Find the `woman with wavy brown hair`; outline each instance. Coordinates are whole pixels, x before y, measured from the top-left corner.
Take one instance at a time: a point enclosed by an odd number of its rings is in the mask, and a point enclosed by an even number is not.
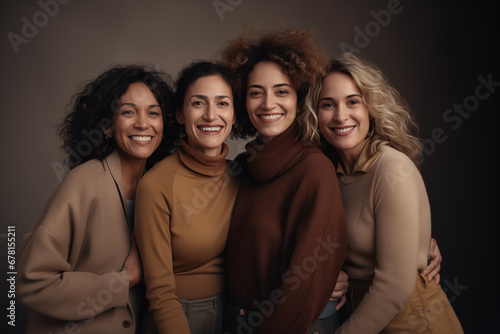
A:
[[[442,289],[426,276],[431,238],[431,220],[430,207],[424,183],[418,169],[419,158],[422,150],[421,143],[416,136],[417,128],[407,105],[378,68],[349,53],[345,53],[331,61],[327,73],[316,87],[312,95],[312,105],[317,107],[320,132],[325,141],[325,150],[335,164],[347,219],[349,239],[347,257],[343,269],[349,276],[350,288],[347,307],[350,316],[336,333],[400,333],[404,332],[433,333],[463,333],[462,328]]]
[[[333,165],[318,148],[317,122],[313,110],[305,104],[309,89],[322,74],[327,63],[327,55],[315,44],[312,32],[294,30],[266,31],[255,38],[245,35],[230,41],[223,51],[223,60],[238,77],[237,134],[244,139],[257,133],[257,138],[246,146],[246,152],[235,158],[241,165],[242,176],[240,189],[234,208],[228,235],[227,250],[227,278],[229,299],[226,305],[225,333],[302,333],[320,331],[333,332],[338,320],[334,303],[327,304],[345,257],[347,242],[345,218]]]

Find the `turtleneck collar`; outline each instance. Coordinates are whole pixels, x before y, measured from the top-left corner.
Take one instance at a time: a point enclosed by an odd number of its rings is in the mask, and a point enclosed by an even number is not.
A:
[[[348,174],[343,164],[339,158],[336,166],[336,170],[337,174],[348,175],[352,175],[358,173],[367,173],[375,163],[380,155],[380,151],[374,154],[370,154],[370,147],[371,141],[369,137],[363,144],[363,147],[361,152],[353,167],[352,173]]]
[[[180,146],[177,150],[177,153],[180,161],[188,168],[197,173],[207,176],[217,176],[222,174],[226,169],[226,161],[225,159],[228,153],[228,149],[227,145],[223,143],[221,154],[215,157],[206,155],[189,145],[186,140],[182,140]]]
[[[287,130],[270,141],[265,143],[258,139],[247,144],[246,147],[248,155],[246,159],[251,173],[256,180],[263,181],[267,181],[282,175],[292,168],[301,158],[299,154],[303,149],[305,145],[298,139],[299,133],[299,128],[297,122],[294,122]]]

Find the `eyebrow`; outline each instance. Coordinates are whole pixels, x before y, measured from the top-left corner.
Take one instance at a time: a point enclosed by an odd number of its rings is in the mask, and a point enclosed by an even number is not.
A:
[[[351,94],[345,97],[345,99],[348,99],[354,97],[358,97],[362,98],[362,96],[358,94]],[[323,97],[325,98],[321,98],[318,102],[320,102],[324,100],[333,101],[335,101],[335,99],[331,97]]]
[[[207,100],[208,98],[208,96],[199,94],[195,94],[190,97],[190,99],[194,98],[198,98]],[[226,95],[218,95],[214,97],[217,99],[222,99],[227,98],[231,100],[231,97],[230,97]]]
[[[136,107],[138,106],[134,103],[123,102],[125,103],[118,104],[117,108],[119,108],[125,105],[127,106]],[[153,104],[148,106],[151,108],[152,107],[161,107],[157,104]]]
[[[273,86],[273,88],[277,88],[286,86],[292,88],[294,88],[289,84],[285,83],[281,83]],[[256,84],[255,84],[248,86],[247,90],[251,88],[257,88],[264,89],[264,86]]]

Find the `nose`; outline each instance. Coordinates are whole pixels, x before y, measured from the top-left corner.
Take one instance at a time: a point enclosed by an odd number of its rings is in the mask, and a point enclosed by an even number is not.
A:
[[[136,121],[134,125],[137,128],[143,130],[149,128],[150,124],[149,125],[149,120],[147,114],[147,112],[139,112],[137,116]]]
[[[266,94],[266,95],[263,99],[262,103],[261,108],[265,110],[271,110],[275,108],[276,107],[276,103],[273,94]]]
[[[205,111],[204,118],[208,121],[215,121],[217,118],[217,114],[215,110],[215,107],[211,104],[207,104],[206,110]]]
[[[334,119],[337,123],[342,124],[346,122],[348,118],[348,113],[345,107],[341,105],[338,105],[334,113]]]

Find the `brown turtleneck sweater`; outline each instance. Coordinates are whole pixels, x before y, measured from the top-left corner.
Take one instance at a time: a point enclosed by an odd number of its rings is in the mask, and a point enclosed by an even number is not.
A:
[[[177,152],[161,161],[142,178],[137,189],[135,216],[135,233],[142,259],[148,298],[159,333],[190,333],[188,324],[178,299],[186,299],[190,300],[210,297],[222,293],[225,288],[225,256],[224,252],[231,213],[238,189],[237,179],[226,165],[227,146],[224,144],[222,154],[216,157],[209,157],[196,150],[183,140]]]
[[[316,147],[307,146],[297,139],[298,129],[296,123],[279,136],[266,144],[252,143],[246,146],[248,152],[237,158],[246,170],[234,209],[228,236],[228,284],[230,303],[235,306],[244,308],[252,312],[262,308],[262,316],[255,316],[248,321],[248,325],[258,325],[258,333],[305,333],[323,310],[336,283],[337,277],[345,258],[347,246],[347,226],[334,167],[327,157]]]

